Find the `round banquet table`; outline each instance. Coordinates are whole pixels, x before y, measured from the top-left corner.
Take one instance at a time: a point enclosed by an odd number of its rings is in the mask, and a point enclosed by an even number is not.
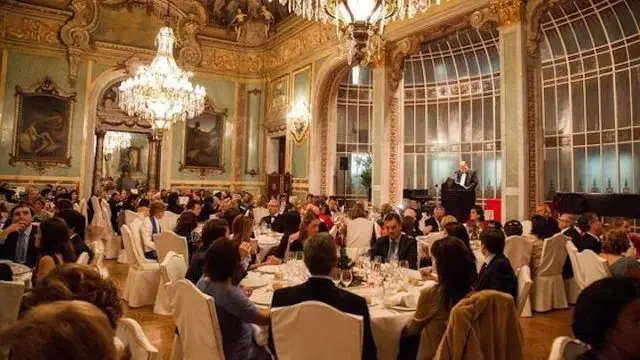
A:
[[[32,286],[32,275],[33,273],[31,269],[26,266],[22,264],[16,263],[9,260],[0,260],[0,263],[4,263],[10,266],[13,273],[13,281],[17,281],[25,283],[25,289],[30,289]]]
[[[371,299],[375,299],[369,307],[372,334],[377,350],[377,358],[381,360],[385,359],[395,359],[399,351],[399,343],[401,334],[404,327],[414,314],[414,310],[399,310],[395,308],[388,308],[384,307],[381,300],[377,298],[381,293],[381,289],[364,286],[352,287],[348,288],[347,290],[358,295]],[[259,271],[251,271],[247,276],[251,281],[261,285],[260,287],[254,289],[250,299],[259,307],[268,307],[273,296],[273,289],[272,284],[275,280],[273,274],[261,273]],[[419,293],[422,289],[434,286],[436,283],[433,281],[427,281],[420,286],[408,286],[408,293]],[[419,272],[415,270],[408,270],[412,277],[419,277]],[[241,281],[240,285],[244,285]]]

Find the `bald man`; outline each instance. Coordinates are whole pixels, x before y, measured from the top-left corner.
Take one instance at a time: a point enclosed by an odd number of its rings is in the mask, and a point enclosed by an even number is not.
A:
[[[268,202],[267,206],[269,214],[261,219],[261,224],[267,224],[268,227],[274,231],[279,232],[283,231],[282,217],[280,213],[280,203],[274,198]]]
[[[465,161],[460,161],[458,170],[455,174],[455,182],[460,185],[467,189],[474,191],[478,183],[477,173],[469,168]]]

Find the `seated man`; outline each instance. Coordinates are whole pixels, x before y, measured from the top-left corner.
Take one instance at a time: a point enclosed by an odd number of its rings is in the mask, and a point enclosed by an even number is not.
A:
[[[283,218],[279,212],[280,208],[280,205],[276,199],[271,199],[267,204],[269,215],[263,217],[260,221],[260,225],[265,224],[274,231],[281,233],[283,232]]]
[[[437,205],[433,211],[433,215],[425,221],[425,226],[424,233],[427,234],[433,232],[438,232],[442,231],[440,223],[442,219],[446,214],[445,208],[441,205]]]
[[[213,219],[206,222],[202,230],[201,239],[202,245],[194,253],[191,259],[185,278],[195,284],[196,284],[202,275],[203,267],[206,262],[206,253],[210,245],[219,238],[230,238],[229,223],[224,219]]]
[[[580,216],[578,220],[578,226],[583,233],[578,242],[574,243],[579,252],[589,249],[593,251],[597,254],[600,254],[602,250],[602,246],[600,238],[602,234],[602,223],[595,213],[587,213]]]
[[[26,265],[32,268],[35,266],[38,258],[38,251],[36,244],[37,227],[33,226],[33,211],[28,202],[20,202],[10,210],[10,218],[12,223],[5,228],[0,234],[0,259],[5,259]]]
[[[160,234],[162,230],[160,226],[160,220],[164,217],[165,211],[165,205],[161,202],[158,201],[151,204],[149,211],[149,216],[143,220],[140,230],[142,240],[144,248],[144,252],[145,258],[158,260],[157,257],[155,244],[153,239],[153,235]]]
[[[383,262],[388,262],[395,257],[400,261],[407,260],[411,269],[417,269],[417,246],[415,238],[408,236],[401,231],[402,222],[398,214],[393,212],[386,215],[384,219],[384,226],[388,235],[382,237],[377,240],[371,252],[371,260],[375,259],[376,256],[380,256]]]
[[[363,346],[362,359],[376,359],[376,348],[372,337],[369,312],[366,300],[359,296],[336,287],[329,276],[332,270],[337,265],[337,250],[334,240],[329,234],[323,233],[316,235],[307,241],[304,247],[304,261],[311,275],[310,279],[303,284],[292,287],[275,290],[271,306],[273,308],[294,305],[306,301],[320,301],[349,314],[363,316]],[[273,337],[270,332],[269,340],[271,348],[274,349],[273,342]]]
[[[517,279],[509,261],[503,254],[505,245],[505,236],[502,231],[494,229],[487,229],[480,234],[480,239],[482,246],[482,252],[485,259],[473,289],[477,291],[486,290],[494,290],[503,292],[512,295],[515,302],[517,298]]]

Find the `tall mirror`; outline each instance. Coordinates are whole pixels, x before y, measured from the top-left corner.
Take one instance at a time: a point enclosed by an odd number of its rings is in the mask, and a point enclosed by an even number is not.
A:
[[[107,131],[105,135],[104,146],[104,151],[101,179],[102,183],[111,183],[111,187],[115,185],[118,189],[129,189],[135,187],[142,187],[147,188],[148,170],[148,162],[150,146],[148,134],[132,132]]]

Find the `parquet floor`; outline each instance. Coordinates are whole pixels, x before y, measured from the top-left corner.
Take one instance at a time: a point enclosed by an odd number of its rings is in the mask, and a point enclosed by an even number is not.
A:
[[[571,335],[571,322],[573,310],[571,308],[567,310],[554,311],[543,314],[536,314],[531,318],[521,318],[521,325],[525,340],[525,360],[538,360],[547,359],[553,339],[558,336]],[[125,302],[125,316],[134,319],[140,323],[152,344],[158,348],[161,360],[169,360],[175,327],[172,317],[154,314],[152,306],[148,306],[134,309],[129,308]],[[122,291],[128,270],[127,265],[117,264],[115,260],[104,262],[109,270],[112,278],[118,282]]]

